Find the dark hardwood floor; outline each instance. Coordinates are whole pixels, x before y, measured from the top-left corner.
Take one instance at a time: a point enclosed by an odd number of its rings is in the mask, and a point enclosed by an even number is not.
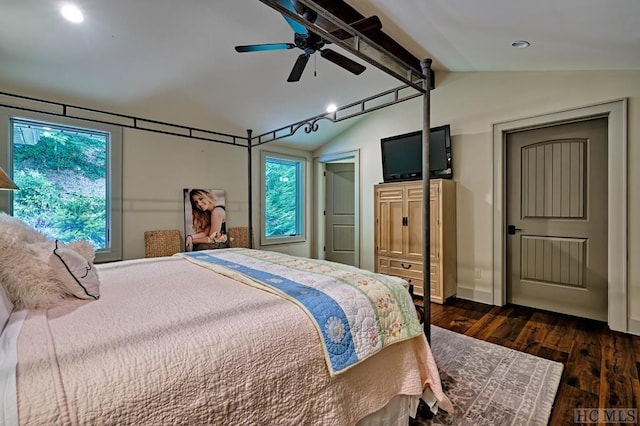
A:
[[[550,425],[574,425],[574,408],[638,408],[640,404],[640,337],[612,331],[608,327],[606,323],[578,318],[519,306],[510,305],[499,307],[458,299],[454,299],[444,305],[431,303],[431,323],[443,328],[534,355],[560,362],[565,366],[550,418]],[[421,304],[421,298],[415,302]]]

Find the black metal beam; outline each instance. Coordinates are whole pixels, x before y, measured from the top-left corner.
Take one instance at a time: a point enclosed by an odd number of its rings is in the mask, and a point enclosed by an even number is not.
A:
[[[139,117],[103,111],[96,109],[39,99],[31,97],[3,92],[0,92],[0,96],[12,98],[28,105],[18,105],[5,103],[0,100],[0,106],[20,110],[82,120],[163,134],[244,147],[250,146],[249,140],[245,137],[203,129]]]
[[[305,0],[296,1],[313,10],[325,19],[353,36],[353,45],[333,35],[323,28],[308,21],[298,14],[291,11],[282,5],[276,0],[259,0],[287,17],[302,25],[310,31],[317,33],[323,38],[329,41],[379,69],[421,92],[425,89],[421,83],[426,77],[415,66],[407,63],[370,38],[356,30],[348,24],[313,1]],[[366,52],[367,48],[373,49],[388,65],[372,55],[373,52]]]
[[[249,145],[247,150],[248,162],[248,226],[248,244],[250,249],[254,249],[253,245],[252,208],[252,142],[252,129],[247,129],[247,138]]]
[[[406,90],[413,90],[411,86],[406,85],[385,91],[380,93],[340,107],[334,113],[326,113],[314,116],[271,131],[260,134],[253,139],[257,141],[256,146],[264,144],[289,137],[293,135],[303,127],[305,133],[311,133],[318,130],[318,122],[323,119],[335,123],[362,115],[380,109],[421,96],[421,92],[414,92],[404,95],[402,92]],[[367,104],[373,101],[392,95],[392,100],[377,103],[369,107]],[[354,109],[358,110],[354,112],[347,112]],[[340,116],[341,111],[346,113]]]
[[[429,164],[430,128],[430,97],[431,85],[430,78],[431,74],[430,69],[432,63],[431,59],[426,59],[420,63],[427,78],[424,80],[423,107],[422,154],[422,174],[423,178],[422,183],[422,221],[423,225],[422,246],[423,278],[423,303],[424,307],[423,318],[423,328],[428,342],[431,343],[431,335],[430,331],[431,317],[430,296],[431,292],[430,243],[430,168]]]

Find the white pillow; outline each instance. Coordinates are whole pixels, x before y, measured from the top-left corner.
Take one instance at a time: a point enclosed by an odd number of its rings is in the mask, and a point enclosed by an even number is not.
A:
[[[2,333],[11,313],[13,309],[13,305],[11,301],[10,301],[2,283],[0,283],[0,334]]]
[[[99,297],[99,278],[95,267],[86,259],[80,254],[56,239],[52,253],[50,254],[48,262],[54,274],[63,284],[69,294],[81,299],[86,299],[97,300]]]

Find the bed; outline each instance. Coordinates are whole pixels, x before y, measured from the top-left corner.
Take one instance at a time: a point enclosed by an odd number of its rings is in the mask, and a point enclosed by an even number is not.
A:
[[[68,297],[46,309],[14,309],[1,333],[3,418],[5,424],[293,424],[405,424],[415,413],[420,397],[435,408],[452,409],[449,401],[442,391],[438,371],[403,280],[333,263],[256,250],[234,248],[177,254],[167,257],[123,261],[94,266],[99,278],[99,299]]]
[[[406,425],[422,398],[432,410],[453,408],[443,391],[429,344],[429,309],[426,303],[424,328],[420,325],[405,281],[346,266],[249,249],[228,249],[197,252],[198,259],[184,255],[123,261],[93,266],[91,252],[46,241],[22,241],[39,247],[17,263],[14,259],[17,249],[0,228],[0,424],[15,425],[67,424],[257,424]],[[429,60],[420,63],[422,71],[399,61],[399,66],[408,72],[399,73],[329,34],[322,35],[419,91],[418,95],[400,96],[401,87],[378,96],[394,95],[386,107],[423,94],[423,129],[429,129],[429,92],[433,86]],[[307,133],[316,130],[318,120],[338,121],[379,109],[381,105],[369,106],[360,101],[361,111],[343,117],[322,115],[287,126],[288,132],[272,131],[261,135],[231,138],[247,140],[249,165],[253,148],[289,136],[302,127]],[[49,281],[50,275],[57,278],[45,288],[47,304],[27,309],[16,295],[16,288]],[[223,134],[195,129],[201,139],[230,144]],[[124,125],[119,115],[113,124],[148,131],[158,131],[136,119]],[[29,271],[7,271],[17,265],[26,270],[37,264],[40,277],[16,280]],[[87,109],[56,104],[62,111],[48,113],[62,116]],[[249,166],[248,223],[252,223],[251,170]],[[423,253],[428,253],[428,226],[423,227]],[[344,316],[329,314],[324,308],[333,303]],[[263,1],[283,13],[281,2]],[[423,208],[423,223],[429,224],[429,208]],[[304,2],[324,17],[331,13]],[[423,163],[424,176],[428,176],[428,156]],[[424,280],[428,295],[429,276],[426,269]],[[183,125],[174,133],[186,137]],[[21,102],[42,101],[19,96]],[[350,25],[338,25],[355,35]],[[266,283],[258,279],[270,270]],[[427,135],[423,152],[429,152]],[[428,195],[428,178],[422,192]],[[264,266],[268,259],[278,265]]]

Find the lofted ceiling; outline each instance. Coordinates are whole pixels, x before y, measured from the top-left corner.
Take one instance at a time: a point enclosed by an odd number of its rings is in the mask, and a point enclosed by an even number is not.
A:
[[[249,126],[257,135],[321,113],[330,102],[342,106],[403,84],[399,81],[341,49],[340,53],[368,67],[357,77],[314,53],[298,83],[285,81],[301,50],[289,50],[237,53],[233,46],[260,43],[293,43],[294,33],[281,14],[258,0],[76,0],[86,19],[81,25],[64,21],[58,10],[61,2],[49,0],[2,0],[0,4],[0,90],[44,97],[162,121],[243,135]],[[636,0],[541,0],[533,2],[503,0],[345,0],[363,16],[378,15],[384,32],[418,58],[432,58],[435,72],[559,70],[640,70],[640,2]],[[295,134],[291,140],[309,150],[352,123],[348,120],[338,125],[324,124],[318,134]],[[529,40],[531,47],[517,50],[510,44],[516,40]],[[204,125],[213,120],[216,126]]]

